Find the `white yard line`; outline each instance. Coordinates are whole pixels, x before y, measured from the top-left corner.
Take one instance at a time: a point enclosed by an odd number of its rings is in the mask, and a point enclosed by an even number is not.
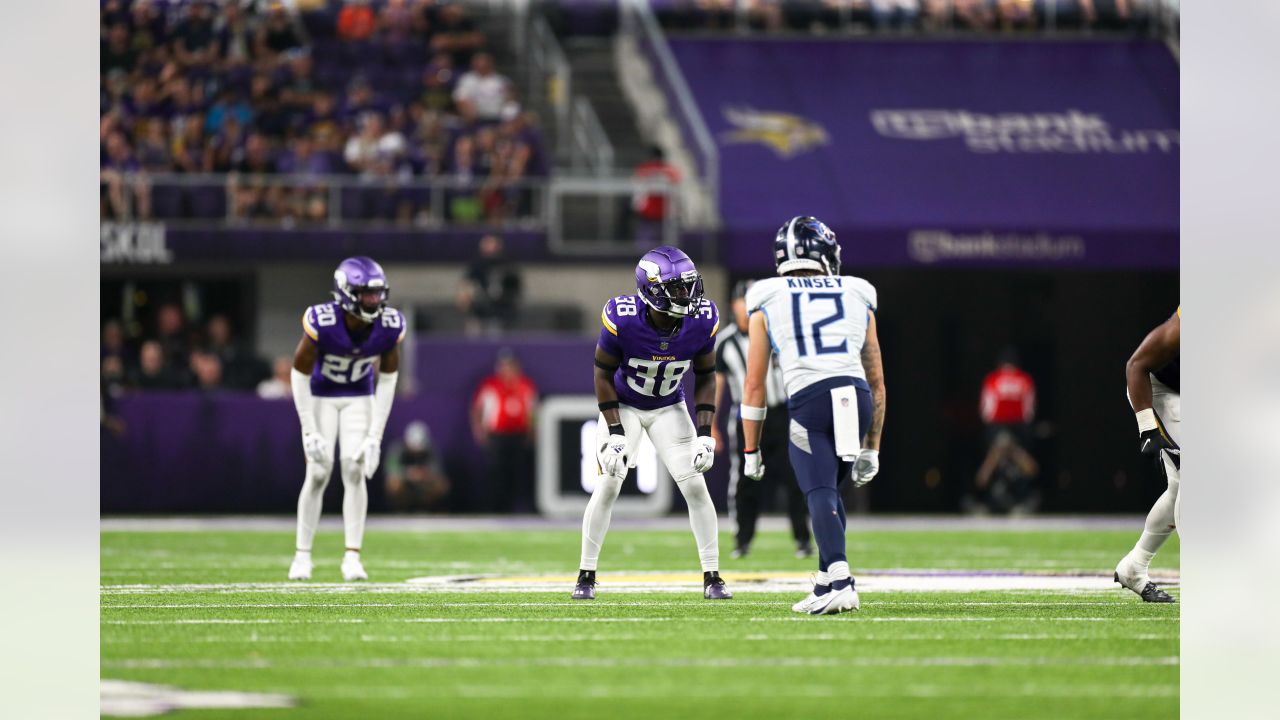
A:
[[[758,622],[924,622],[928,623],[1029,622],[1107,622],[1124,623],[1147,622],[1179,622],[1178,617],[1053,617],[1031,616],[973,617],[874,617],[853,613],[834,618],[814,618],[806,616],[751,617],[747,618],[699,617],[643,617],[613,618],[605,617],[555,618],[521,617],[447,618],[437,617],[395,618],[237,618],[110,619],[101,622],[105,625],[138,626],[165,625],[294,625],[422,623],[631,623],[676,622],[686,623],[739,621]]]
[[[103,661],[104,669],[136,670],[141,669],[306,669],[337,668],[480,668],[515,667],[616,668],[653,667],[653,658],[619,658],[567,656],[533,658],[497,658],[493,657],[453,658],[426,657],[404,658],[297,659],[282,661],[257,658],[239,660],[142,658]],[[763,667],[775,668],[874,667],[1122,667],[1179,666],[1179,656],[1021,657],[981,656],[935,657],[884,657],[858,656],[849,658],[812,657],[722,658],[690,658],[666,657],[661,660],[662,668],[740,668]]]
[[[731,637],[720,632],[712,634],[681,634],[681,639],[691,641],[714,640],[734,640],[768,642],[822,641],[830,640],[935,642],[942,641],[970,642],[974,640],[1019,642],[1062,641],[1096,642],[1101,641],[1177,641],[1177,635],[1146,633],[1101,636],[1093,634],[1055,633],[1038,634],[1020,633],[998,634],[905,634],[881,635],[873,633],[752,634],[740,637]],[[248,636],[182,636],[182,643],[243,644],[304,644],[359,641],[363,643],[392,644],[406,643],[415,644],[468,642],[491,643],[496,642],[564,643],[595,642],[601,639],[599,635],[589,634],[500,635],[360,635],[356,638],[341,638],[314,635],[261,636],[254,633]],[[609,634],[608,642],[670,642],[669,637],[656,635]],[[156,640],[151,637],[104,637],[101,642],[112,645],[153,644]]]

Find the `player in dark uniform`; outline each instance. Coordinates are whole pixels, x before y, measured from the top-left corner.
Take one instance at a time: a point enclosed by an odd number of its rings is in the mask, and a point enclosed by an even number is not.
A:
[[[302,318],[304,334],[295,351],[292,390],[302,429],[303,448],[306,456],[306,474],[299,500],[296,554],[289,572],[289,579],[310,580],[312,570],[311,549],[322,506],[324,490],[334,469],[335,440],[341,442],[340,472],[344,486],[343,513],[346,551],[341,567],[345,581],[367,580],[360,556],[367,506],[366,479],[371,478],[379,463],[381,441],[394,397],[400,359],[399,349],[408,328],[401,313],[387,306],[389,286],[383,269],[369,257],[352,257],[341,262],[334,274],[333,301],[308,308]]]
[[[1136,593],[1146,602],[1173,603],[1175,599],[1149,580],[1148,571],[1151,560],[1176,527],[1179,512],[1180,462],[1180,354],[1180,306],[1176,313],[1146,336],[1126,365],[1127,390],[1130,403],[1135,413],[1140,435],[1140,452],[1153,458],[1167,480],[1167,488],[1157,500],[1148,514],[1143,532],[1134,548],[1124,557],[1115,569],[1115,581]]]
[[[595,389],[601,412],[597,433],[599,478],[584,515],[580,571],[573,599],[594,599],[597,563],[614,504],[629,467],[634,467],[642,433],[646,433],[685,498],[703,572],[705,599],[726,599],[732,597],[718,573],[718,532],[716,512],[702,474],[711,467],[716,449],[710,429],[715,409],[714,340],[720,321],[715,303],[703,297],[702,280],[689,256],[675,247],[660,247],[645,254],[636,267],[637,294],[609,299],[602,312],[602,328],[595,354]],[[696,428],[686,408],[681,380],[691,368],[695,375]]]

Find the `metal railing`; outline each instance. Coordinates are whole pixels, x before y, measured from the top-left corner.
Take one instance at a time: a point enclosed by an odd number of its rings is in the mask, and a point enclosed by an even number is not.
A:
[[[104,221],[159,221],[174,227],[215,230],[236,228],[429,230],[478,228],[546,232],[550,249],[565,254],[607,253],[639,242],[679,245],[678,187],[661,177],[613,177],[599,173],[501,182],[453,177],[362,177],[350,175],[305,176],[221,174],[123,173],[102,179]],[[647,222],[634,212],[635,202],[648,196],[660,197],[667,208],[662,220]]]
[[[720,166],[718,150],[703,116],[697,106],[684,76],[648,3],[644,0],[622,0],[620,7],[623,33],[633,36],[638,48],[649,47],[656,61],[653,72],[661,78],[670,95],[669,100],[673,103],[689,132],[699,160],[699,177],[689,179],[701,185],[713,208],[719,208]]]

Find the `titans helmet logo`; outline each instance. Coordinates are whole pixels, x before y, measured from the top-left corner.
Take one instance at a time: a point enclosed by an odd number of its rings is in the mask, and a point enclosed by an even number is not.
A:
[[[762,111],[744,107],[725,107],[723,111],[725,119],[737,129],[722,134],[724,143],[761,143],[773,149],[780,158],[786,159],[829,143],[829,135],[823,126],[797,115],[782,112]]]

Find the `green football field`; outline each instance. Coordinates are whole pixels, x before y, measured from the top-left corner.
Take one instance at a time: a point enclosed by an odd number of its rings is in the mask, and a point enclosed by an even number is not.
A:
[[[763,532],[747,560],[728,560],[731,538],[722,533],[722,573],[737,596],[726,602],[703,601],[692,538],[688,530],[622,527],[609,534],[602,557],[598,601],[569,601],[580,541],[576,528],[525,523],[504,531],[489,525],[436,530],[424,519],[421,533],[372,527],[364,544],[369,583],[340,582],[341,533],[326,529],[317,537],[313,582],[284,582],[294,543],[291,530],[214,529],[103,531],[101,561],[101,669],[104,709],[142,716],[176,706],[175,718],[663,718],[667,717],[1024,718],[1176,717],[1178,711],[1179,606],[1146,604],[1105,581],[1142,528],[997,529],[850,528],[848,554],[861,590],[862,611],[827,617],[794,615],[789,606],[803,595],[813,561],[795,559],[785,532]],[[1175,537],[1158,556],[1152,575],[1176,580],[1178,545]]]

